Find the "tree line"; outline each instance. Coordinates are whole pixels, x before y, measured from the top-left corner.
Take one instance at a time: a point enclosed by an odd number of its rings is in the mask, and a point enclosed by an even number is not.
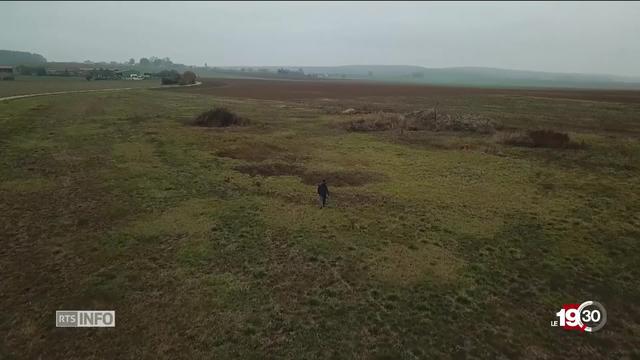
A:
[[[42,55],[38,54],[20,51],[4,50],[0,50],[0,65],[16,66],[19,65],[33,65],[44,64],[48,61]]]

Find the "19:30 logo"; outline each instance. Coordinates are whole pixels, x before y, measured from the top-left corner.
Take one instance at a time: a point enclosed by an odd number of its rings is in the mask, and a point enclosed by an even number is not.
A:
[[[586,332],[595,332],[601,329],[606,324],[607,318],[607,312],[603,305],[595,301],[586,301],[581,304],[564,304],[562,308],[556,314],[559,320],[550,322],[552,327],[559,326],[566,330],[576,330]]]

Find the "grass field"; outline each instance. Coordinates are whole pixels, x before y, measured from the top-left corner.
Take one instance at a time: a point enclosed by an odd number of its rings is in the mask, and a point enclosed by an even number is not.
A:
[[[17,76],[15,81],[0,81],[0,97],[38,93],[68,91],[88,90],[118,88],[146,88],[160,85],[158,80],[133,81],[119,80],[110,80],[88,81],[83,78],[75,77],[27,76]]]
[[[2,231],[0,299],[0,359],[177,358],[362,358],[408,359],[427,358],[619,359],[640,357],[640,180],[640,101],[609,102],[606,94],[594,101],[496,91],[406,93],[399,97],[389,90],[332,97],[330,90],[311,96],[243,96],[227,85],[218,83],[210,88],[60,95],[0,103],[0,227]],[[350,107],[407,111],[435,105],[444,110],[489,116],[510,129],[552,128],[565,131],[584,146],[574,149],[517,148],[499,144],[494,135],[454,132],[347,132],[342,125],[352,118],[338,111]],[[599,300],[608,309],[609,321],[601,332],[584,335],[548,326],[562,304]],[[55,329],[54,311],[64,309],[115,309],[116,329]],[[214,106],[223,106],[252,121],[250,126],[215,129],[187,126],[186,121]],[[332,193],[328,209],[318,209],[314,185],[325,177]]]

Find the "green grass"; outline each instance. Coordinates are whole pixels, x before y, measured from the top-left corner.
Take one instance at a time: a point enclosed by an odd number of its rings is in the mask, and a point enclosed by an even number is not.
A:
[[[496,358],[545,357],[620,358],[637,356],[640,288],[640,182],[637,105],[487,96],[437,99],[444,108],[493,115],[510,128],[549,126],[570,131],[573,138],[585,140],[587,148],[567,150],[513,148],[497,144],[491,136],[421,133],[347,133],[338,126],[346,117],[328,114],[313,104],[227,99],[168,91],[137,90],[128,92],[61,95],[0,103],[0,226],[2,230],[0,300],[0,357],[5,358],[323,358]],[[272,162],[295,163],[308,175],[346,177],[365,172],[370,180],[355,186],[332,186],[332,177],[327,177],[332,194],[328,209],[318,210],[315,189],[296,174],[253,178],[235,168]],[[609,322],[601,332],[586,336],[548,327],[562,304],[598,300],[609,310]],[[116,329],[55,329],[53,312],[60,309],[116,309]],[[214,106],[224,106],[252,120],[251,126],[231,129],[208,129],[186,126],[184,121]],[[367,104],[417,108],[417,99],[367,99]]]
[[[66,91],[91,90],[117,88],[146,88],[160,85],[158,80],[133,81],[119,80],[111,80],[89,81],[80,77],[64,77],[42,76],[17,76],[15,81],[0,81],[0,97],[38,93]]]

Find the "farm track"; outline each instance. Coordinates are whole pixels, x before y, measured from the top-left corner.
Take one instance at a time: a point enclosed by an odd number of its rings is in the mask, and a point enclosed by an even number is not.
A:
[[[4,97],[0,97],[0,102],[3,101],[15,100],[24,98],[28,98],[41,96],[60,95],[64,94],[83,93],[97,92],[112,91],[122,91],[140,89],[161,89],[179,87],[188,87],[197,86],[202,84],[202,82],[196,82],[195,84],[185,85],[172,85],[158,86],[147,88],[134,88],[130,87],[126,88],[116,88],[98,89],[76,90],[60,91],[54,92],[36,93],[30,94],[16,95]]]

